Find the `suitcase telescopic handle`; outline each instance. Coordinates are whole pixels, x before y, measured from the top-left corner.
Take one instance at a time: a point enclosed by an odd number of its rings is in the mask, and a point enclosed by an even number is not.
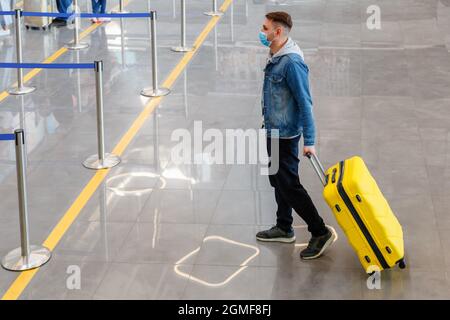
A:
[[[314,169],[321,181],[324,186],[326,185],[327,181],[326,182],[326,177],[325,170],[321,163],[319,159],[315,154],[307,153],[306,156],[307,157],[309,158],[312,165]]]

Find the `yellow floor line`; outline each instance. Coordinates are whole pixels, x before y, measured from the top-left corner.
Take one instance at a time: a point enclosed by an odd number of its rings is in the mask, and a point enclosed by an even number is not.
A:
[[[49,57],[42,62],[44,63],[52,63],[62,55],[68,51],[68,49],[64,47],[62,48],[61,48]],[[90,26],[80,34],[80,40],[83,39],[91,33],[100,26],[102,25],[100,24],[93,24]],[[42,71],[42,69],[34,69],[27,73],[24,77],[24,83],[28,82]],[[9,96],[9,93],[6,91],[4,91],[0,93],[0,102],[1,102]],[[124,2],[124,6],[125,6],[132,0],[129,0]],[[18,82],[14,82],[16,83],[13,83],[12,87],[16,87]],[[118,9],[118,5],[112,9],[112,10],[117,9]]]
[[[88,183],[45,241],[43,245],[53,251],[57,245],[98,187],[109,173],[110,169],[95,172],[94,176]],[[194,43],[194,50],[185,54],[163,83],[162,86],[171,88],[174,83],[201,46],[210,32],[217,24],[220,19],[219,15],[211,18],[209,22],[205,27]],[[113,153],[120,156],[140,129],[150,115],[163,98],[163,97],[151,99],[114,149]],[[39,269],[39,268],[33,270],[22,272],[11,285],[2,298],[2,300],[17,300]],[[226,12],[233,0],[225,0],[223,4],[220,8],[221,11]]]

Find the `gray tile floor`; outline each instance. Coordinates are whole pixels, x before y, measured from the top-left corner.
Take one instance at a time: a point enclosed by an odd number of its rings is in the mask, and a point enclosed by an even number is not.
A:
[[[450,2],[446,0],[289,0],[277,1],[235,0],[232,5],[174,85],[172,94],[163,99],[124,152],[122,165],[112,169],[54,250],[52,260],[39,271],[21,295],[21,299],[447,299],[450,295],[450,142]],[[178,128],[194,129],[194,121],[202,121],[204,128],[258,128],[260,119],[259,97],[266,50],[256,40],[265,11],[286,10],[292,14],[295,26],[291,35],[304,50],[310,69],[318,133],[318,150],[326,166],[356,153],[364,158],[404,228],[408,269],[382,272],[380,290],[368,290],[365,274],[322,198],[320,184],[307,161],[302,160],[301,178],[327,223],[338,230],[339,239],[325,256],[314,262],[302,262],[298,253],[309,238],[300,218],[295,217],[297,243],[290,245],[256,243],[254,233],[274,223],[275,207],[271,186],[256,165],[175,165],[171,158],[171,133]],[[33,243],[42,243],[95,173],[81,167],[81,162],[96,151],[95,130],[95,96],[93,75],[87,71],[43,71],[30,82],[39,89],[34,94],[23,97],[8,97],[0,102],[0,133],[21,127],[26,129],[28,146],[28,173],[31,238]],[[151,83],[148,26],[146,20],[112,21],[97,29],[85,39],[91,46],[87,51],[64,53],[56,62],[90,62],[97,58],[105,60],[105,104],[106,150],[111,151],[149,100],[139,97],[139,91]],[[13,145],[1,142],[0,150],[0,255],[19,246],[17,197]],[[179,42],[178,1],[152,0],[150,5],[159,12],[159,36],[160,78],[164,79],[182,57],[168,50]],[[26,31],[24,35],[25,61],[40,62],[71,40],[71,30],[54,29],[50,32]],[[209,1],[191,0],[188,7],[188,43],[193,42],[210,19],[201,13],[211,8]],[[382,30],[371,31],[366,28],[367,7],[374,4],[381,7]],[[14,61],[13,37],[0,37],[0,61]],[[5,293],[18,274],[1,269],[0,274],[0,296]],[[70,290],[67,285],[72,265],[81,270],[81,289]],[[14,71],[2,69],[0,73],[0,91],[7,89],[15,80]],[[147,1],[130,1],[129,9],[135,12],[147,11]]]

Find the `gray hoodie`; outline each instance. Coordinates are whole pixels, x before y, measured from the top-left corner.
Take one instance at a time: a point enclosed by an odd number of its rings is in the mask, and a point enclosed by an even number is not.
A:
[[[303,52],[297,44],[289,37],[287,42],[286,43],[273,57],[269,51],[269,57],[267,63],[269,63],[275,58],[289,54],[294,53],[300,55],[304,61],[304,56]]]

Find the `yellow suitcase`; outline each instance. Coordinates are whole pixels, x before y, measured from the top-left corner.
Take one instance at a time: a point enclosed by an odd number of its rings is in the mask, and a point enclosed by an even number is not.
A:
[[[356,156],[340,162],[325,171],[318,158],[314,155],[308,155],[316,172],[324,185],[323,197],[332,210],[339,224],[357,255],[365,271],[369,274],[393,267],[398,264],[401,269],[405,268],[403,232],[401,226],[364,162],[362,158]]]

